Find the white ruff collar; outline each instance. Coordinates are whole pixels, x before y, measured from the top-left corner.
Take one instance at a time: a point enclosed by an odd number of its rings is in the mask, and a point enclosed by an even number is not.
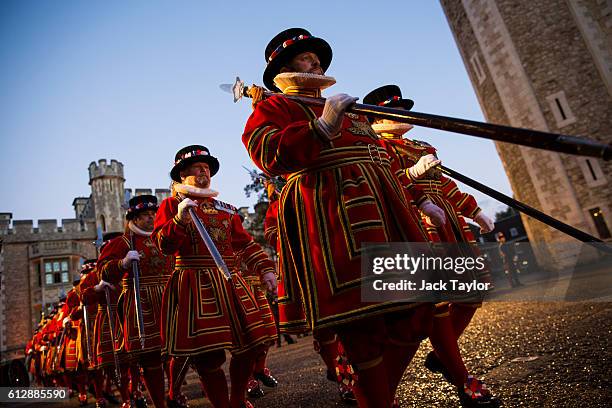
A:
[[[200,188],[193,186],[185,184],[176,183],[173,187],[178,193],[185,194],[190,196],[201,197],[214,197],[218,196],[218,192],[209,188]]]
[[[152,232],[145,231],[136,226],[132,221],[129,221],[128,226],[131,231],[136,234],[139,235],[148,237],[151,236]]]
[[[386,133],[390,133],[395,135],[400,136],[406,133],[414,127],[407,123],[401,123],[389,124],[381,123],[377,123],[371,125],[376,134]]]
[[[277,75],[274,79],[275,85],[284,93],[292,88],[305,89],[312,89],[323,90],[335,84],[336,82],[335,78],[329,76],[307,73],[285,72]]]

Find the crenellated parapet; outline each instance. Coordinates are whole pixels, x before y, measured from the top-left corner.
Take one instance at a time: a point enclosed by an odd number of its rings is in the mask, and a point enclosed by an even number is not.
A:
[[[121,179],[125,181],[124,177],[124,173],[123,164],[115,159],[111,159],[109,165],[106,159],[99,159],[97,163],[92,161],[89,166],[89,173],[90,185],[92,180],[102,177],[116,177]]]
[[[12,220],[12,213],[0,213],[0,236],[5,236],[4,240],[7,242],[23,242],[36,241],[48,239],[83,239],[96,236],[96,226],[94,220],[88,220],[84,221],[77,219],[63,219],[59,222],[55,219],[44,219],[38,220],[36,228],[34,225],[34,220],[29,219],[25,220]]]

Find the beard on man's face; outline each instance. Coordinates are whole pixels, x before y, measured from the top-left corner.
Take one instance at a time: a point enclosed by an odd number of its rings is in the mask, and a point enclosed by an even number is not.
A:
[[[210,185],[210,177],[204,174],[200,174],[202,175],[194,176],[196,175],[188,176],[186,177],[183,182],[184,184],[194,186],[200,188],[208,188]]]

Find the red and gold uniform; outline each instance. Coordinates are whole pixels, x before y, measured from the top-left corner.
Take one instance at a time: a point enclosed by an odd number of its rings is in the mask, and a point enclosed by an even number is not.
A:
[[[475,242],[474,237],[463,217],[474,218],[481,211],[472,195],[461,192],[455,182],[445,176],[437,169],[433,168],[429,170],[423,178],[413,179],[407,171],[402,171],[402,176],[406,176],[408,183],[431,199],[433,203],[445,211],[447,221],[442,227],[436,227],[430,223],[427,217],[422,217],[430,240],[434,242]],[[400,169],[407,169],[415,165],[421,157],[430,154],[436,155],[436,149],[432,146],[413,140],[401,138],[383,138],[384,142],[392,149],[400,161]]]
[[[282,176],[289,181],[281,193],[279,212],[280,263],[283,277],[295,277],[299,283],[309,324],[314,328],[324,328],[392,311],[412,308],[414,304],[385,302],[367,303],[361,301],[361,245],[367,242],[422,242],[426,239],[417,216],[408,202],[386,151],[364,116],[347,113],[344,117],[341,132],[329,141],[317,129],[316,120],[322,113],[322,107],[310,107],[288,99],[279,94],[259,102],[247,123],[242,140],[251,158],[260,169],[272,176]]]
[[[62,343],[61,345],[62,322],[64,315],[60,308],[50,321],[47,327],[47,331],[49,343],[49,350],[46,358],[45,373],[46,375],[51,376],[61,372],[61,365],[59,364],[60,360],[58,355],[61,351]]]
[[[175,269],[165,289],[163,298],[162,331],[163,351],[173,356],[191,356],[212,351],[228,349],[236,354],[273,340],[275,334],[274,325],[270,325],[264,314],[269,312],[269,307],[264,310],[236,268],[236,252],[240,254],[250,274],[260,276],[268,272],[274,272],[274,265],[243,227],[239,216],[234,208],[208,197],[192,197],[200,203],[195,212],[202,221],[232,274],[231,282],[221,275],[207,248],[201,240],[192,222],[185,226],[176,220],[178,201],[174,196],[163,200],[157,213],[153,236],[161,252],[175,257]]]
[[[98,265],[102,279],[118,287],[120,282],[123,288],[118,304],[119,314],[122,318],[123,337],[118,349],[128,353],[131,359],[139,354],[157,350],[161,351],[161,337],[160,333],[161,321],[161,307],[163,291],[170,276],[172,265],[172,258],[161,254],[150,237],[136,234],[127,233],[110,241],[101,254]],[[143,349],[141,346],[138,328],[132,278],[132,268],[124,269],[121,265],[121,261],[129,250],[135,250],[139,252],[141,257],[138,263],[140,276],[140,299],[143,313],[145,342]]]
[[[65,328],[64,337],[64,346],[62,358],[64,370],[64,383],[68,386],[73,383],[76,384],[79,394],[79,400],[82,406],[87,403],[87,375],[85,370],[85,366],[87,362],[86,355],[86,347],[84,341],[84,328],[82,324],[83,313],[80,307],[81,301],[79,294],[79,282],[75,282],[75,286],[67,294],[65,306],[65,312],[71,323]]]
[[[82,284],[86,288],[83,292],[84,296],[84,301],[88,308],[88,312],[94,305],[97,305],[94,326],[94,355],[95,359],[93,365],[97,368],[109,367],[114,365],[113,344],[107,311],[105,292],[96,292],[93,287],[101,280],[97,273],[92,272],[88,274]],[[116,311],[116,306],[118,298],[117,292],[110,290],[111,303],[111,309],[115,319],[115,328],[118,333],[115,333],[115,342],[121,342],[121,333],[119,321]]]
[[[80,364],[85,363],[85,350],[82,341],[81,323],[82,313],[79,313],[80,299],[77,292],[74,287],[67,294],[64,310],[65,315],[71,319],[70,327],[65,329],[64,340],[64,347],[62,356],[64,369],[72,372],[76,371]]]
[[[307,332],[309,328],[302,303],[302,299],[299,286],[297,280],[294,276],[284,274],[281,267],[279,268],[278,291],[278,300],[279,330],[286,333],[300,333]],[[278,235],[278,218],[279,200],[273,200],[269,206],[264,221],[264,237],[270,246],[272,246],[278,252],[279,248]]]
[[[90,333],[90,338],[88,339],[91,343],[92,359],[88,363],[88,369],[94,369],[97,365],[98,338],[95,332],[95,327],[97,318],[99,293],[95,292],[94,287],[99,281],[96,272],[91,272],[80,282],[79,286],[83,303],[83,307],[87,308],[87,314]]]
[[[421,219],[426,228],[430,240],[434,243],[450,243],[461,244],[448,246],[435,245],[440,251],[440,256],[453,256],[474,257],[477,253],[477,249],[467,244],[474,243],[474,238],[463,216],[480,220],[479,224],[489,224],[485,217],[479,216],[480,209],[471,195],[461,192],[453,181],[444,176],[438,168],[436,149],[426,143],[402,138],[402,135],[411,129],[412,125],[382,119],[373,125],[388,150],[398,160],[399,174],[406,188],[420,196],[428,198],[444,212],[445,223],[436,227],[424,213]],[[434,350],[427,356],[425,364],[431,371],[444,372],[453,384],[459,387],[460,399],[471,399],[462,390],[470,381],[457,344],[457,339],[470,320],[480,303],[460,303],[447,301],[436,304],[433,323],[427,331]],[[402,98],[400,87],[393,85],[386,85],[371,91],[364,99],[364,103],[410,110],[414,104],[412,100]],[[495,403],[488,392],[483,392],[483,396],[474,402],[474,406],[493,406]],[[487,271],[478,278],[486,279]]]

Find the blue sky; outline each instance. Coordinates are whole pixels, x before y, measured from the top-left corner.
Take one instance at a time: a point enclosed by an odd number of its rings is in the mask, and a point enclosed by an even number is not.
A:
[[[329,72],[338,82],[325,95],[343,92],[362,97],[373,88],[390,83],[399,84],[405,95],[416,101],[412,110],[483,121],[482,113],[441,7],[437,1],[386,1],[383,8],[367,1],[317,1],[289,3],[285,1],[250,2],[162,1],[5,1],[0,1],[0,192],[3,199],[0,212],[12,212],[15,219],[73,218],[72,198],[90,195],[87,169],[90,162],[103,158],[124,162],[127,188],[167,188],[173,156],[180,147],[195,143],[206,145],[221,160],[221,170],[213,180],[213,187],[221,192],[220,198],[239,206],[253,204],[254,198],[246,198],[242,189],[250,180],[242,166],[253,167],[242,144],[241,135],[251,109],[248,100],[236,104],[217,86],[240,76],[248,83],[261,83],[266,43],[280,30],[298,25],[329,41],[335,53]],[[416,127],[409,136],[428,141],[437,147],[444,164],[505,193],[512,193],[492,141]],[[491,214],[504,206],[477,193],[478,202]]]

